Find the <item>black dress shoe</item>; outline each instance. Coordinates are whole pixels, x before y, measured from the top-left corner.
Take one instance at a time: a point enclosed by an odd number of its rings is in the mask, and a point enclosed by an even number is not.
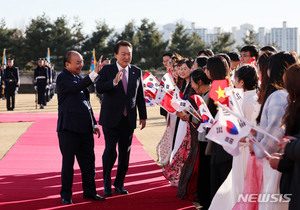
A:
[[[115,192],[121,194],[128,194],[128,192],[125,188],[124,190],[124,187],[116,187],[115,185]]]
[[[62,198],[62,203],[63,205],[67,205],[72,204],[72,202],[71,198],[67,199],[68,198]]]
[[[91,196],[89,195],[84,195],[83,198],[96,201],[104,201],[105,199],[106,198],[99,196],[101,195],[96,194]]]
[[[104,188],[104,193],[103,191],[104,196],[108,197],[112,196],[112,189],[110,188],[111,189]]]

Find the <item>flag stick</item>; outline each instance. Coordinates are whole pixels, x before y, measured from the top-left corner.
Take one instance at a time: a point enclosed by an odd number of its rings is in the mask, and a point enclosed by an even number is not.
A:
[[[261,128],[257,126],[253,125],[254,124],[243,117],[237,114],[225,106],[218,102],[217,101],[218,106],[219,106],[224,109],[231,114],[236,117],[245,122],[249,125],[255,130],[267,136],[268,136],[277,142],[280,142],[278,138],[268,133]]]
[[[232,90],[233,99],[237,106],[240,113],[240,115],[244,117],[244,113],[242,111],[241,107],[236,98],[235,92],[236,91]]]
[[[253,143],[260,149],[269,157],[271,157],[271,156],[264,148],[255,138],[250,132],[248,135],[248,136]],[[238,112],[239,111],[241,116],[244,117],[244,113],[242,111],[241,107],[236,98],[235,91],[233,90],[232,89],[234,104],[235,102],[238,108]]]
[[[269,157],[273,157],[264,149],[264,147],[258,142],[257,141],[253,135],[251,134],[248,135],[248,136],[253,143],[260,149]]]
[[[201,120],[196,116],[189,110],[187,110],[188,112],[200,122]]]

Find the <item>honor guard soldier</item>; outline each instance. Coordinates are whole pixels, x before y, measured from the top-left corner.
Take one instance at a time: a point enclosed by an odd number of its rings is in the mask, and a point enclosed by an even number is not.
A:
[[[38,98],[37,102],[40,106],[40,109],[43,109],[46,104],[46,99],[45,97],[46,93],[46,89],[48,77],[47,70],[48,69],[43,66],[43,60],[39,58],[37,67],[34,71],[34,87],[38,94]]]
[[[51,72],[51,78],[50,93],[50,99],[52,99],[53,95],[54,97],[56,82],[55,84],[56,78],[56,71],[54,70],[54,66],[53,64],[49,64],[49,65]]]
[[[4,91],[3,86],[4,88],[4,79],[3,81],[4,73],[5,65],[1,65],[0,72],[0,100],[3,99],[4,99],[4,94],[3,96]]]
[[[46,97],[45,95],[46,99],[46,102],[49,102],[50,100],[50,92],[51,76],[51,71],[49,67],[48,66],[47,60],[45,57],[43,60],[43,65],[47,70],[48,79],[47,80],[46,93]]]
[[[5,91],[5,95],[7,103],[7,110],[10,111],[14,110],[15,106],[15,95],[18,90],[20,85],[19,74],[19,70],[17,67],[13,66],[14,62],[14,60],[10,58],[9,58],[7,63],[8,65],[6,69],[4,71],[4,79]]]

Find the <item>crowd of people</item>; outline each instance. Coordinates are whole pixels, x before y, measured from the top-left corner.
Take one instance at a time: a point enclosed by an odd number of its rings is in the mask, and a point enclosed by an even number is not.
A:
[[[300,64],[296,52],[278,52],[273,46],[267,46],[260,49],[253,45],[246,45],[239,52],[221,53],[216,55],[209,49],[199,51],[197,56],[193,61],[176,53],[164,53],[163,64],[169,71],[176,85],[180,90],[183,98],[189,101],[194,110],[199,111],[199,107],[192,97],[201,96],[212,116],[216,117],[218,110],[215,101],[210,97],[211,85],[214,81],[229,80],[231,85],[242,90],[243,96],[241,111],[244,118],[256,125],[266,132],[279,139],[279,143],[268,135],[253,130],[239,141],[239,155],[233,156],[220,145],[206,138],[209,129],[200,133],[198,127],[206,120],[184,110],[171,113],[162,108],[160,113],[166,118],[166,128],[158,147],[158,158],[163,174],[173,187],[177,187],[177,196],[183,199],[199,202],[203,209],[300,209],[300,203],[297,197],[300,193],[299,173],[300,167],[299,136],[300,114]],[[37,67],[34,72],[34,85],[37,95],[37,102],[42,110],[54,94],[57,80],[58,114],[57,129],[62,160],[61,180],[62,184],[60,193],[63,204],[72,204],[73,165],[76,156],[82,173],[83,198],[99,201],[106,200],[96,193],[95,175],[94,134],[101,135],[89,101],[88,87],[94,83],[98,93],[102,94],[102,102],[99,123],[102,127],[105,139],[105,149],[102,157],[103,161],[104,196],[113,196],[112,186],[113,184],[115,193],[122,194],[130,193],[123,187],[128,166],[133,132],[136,127],[137,109],[139,113],[141,129],[145,128],[147,117],[141,69],[131,64],[132,46],[128,41],[120,41],[115,44],[114,54],[117,61],[112,64],[98,61],[95,70],[84,78],[80,76],[83,63],[82,55],[75,51],[67,52],[64,62],[64,68],[57,78],[54,70],[45,59],[39,59]],[[1,67],[1,86],[4,90],[8,110],[14,110],[15,94],[20,85],[18,68],[14,67],[12,59],[8,59],[8,67]],[[111,170],[119,154],[116,180],[111,184]],[[271,196],[273,202],[261,202],[259,195]],[[242,199],[248,195],[256,195],[256,199]],[[254,144],[252,138],[256,139],[259,144]],[[274,196],[281,196],[274,202]],[[115,148],[118,143],[118,154]]]
[[[56,80],[56,72],[54,69],[54,65],[48,62],[46,58],[40,58],[36,69],[34,69],[34,74],[33,79],[34,87],[36,95],[36,109],[38,104],[42,110],[52,98],[55,94]],[[0,74],[0,99],[6,100],[6,106],[8,111],[13,111],[15,108],[15,97],[20,87],[20,80],[19,71],[18,67],[14,66],[14,59],[8,57],[7,63],[7,67],[5,64],[1,65]]]
[[[273,46],[266,46],[260,49],[253,45],[246,45],[239,52],[221,53],[216,55],[209,49],[199,51],[198,56],[193,60],[181,56],[175,53],[164,53],[163,58],[163,64],[172,74],[175,84],[195,109],[199,109],[191,96],[200,95],[206,104],[212,116],[215,117],[218,111],[213,99],[209,97],[212,81],[230,79],[231,86],[243,90],[243,100],[240,107],[243,117],[252,123],[278,139],[278,141],[268,135],[256,131],[252,129],[250,133],[239,141],[239,155],[235,156],[229,153],[220,145],[206,138],[209,128],[202,134],[197,128],[205,119],[195,119],[198,117],[187,111],[178,111],[171,113],[161,109],[161,114],[166,117],[166,129],[157,147],[158,155],[158,160],[162,168],[163,174],[170,184],[177,187],[177,196],[181,198],[199,202],[203,209],[300,209],[300,202],[296,199],[300,191],[299,178],[299,146],[298,142],[299,134],[300,107],[298,98],[300,93],[299,82],[300,67],[298,56],[295,52],[278,52]],[[251,200],[240,199],[249,196],[257,196]],[[265,196],[265,200],[261,200],[261,196]],[[166,144],[171,141],[171,146]],[[254,144],[254,140],[259,143]]]

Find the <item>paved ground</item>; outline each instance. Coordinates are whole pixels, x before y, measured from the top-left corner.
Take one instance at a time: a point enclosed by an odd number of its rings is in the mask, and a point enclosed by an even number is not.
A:
[[[135,132],[136,136],[142,143],[145,149],[151,156],[156,161],[156,146],[163,134],[165,127],[165,118],[159,115],[159,107],[157,106],[155,107],[148,107],[147,110],[148,118],[146,128],[141,131],[139,128],[139,124]],[[0,100],[0,113],[57,113],[57,99],[56,94],[53,98],[44,109],[36,109],[35,102],[35,94],[18,94],[16,97],[16,107],[14,111],[6,111],[6,100]],[[15,143],[24,132],[29,128],[32,123],[30,122],[20,122],[16,123],[0,123],[0,160]],[[91,94],[91,102],[94,112],[98,114],[100,111],[100,104],[97,97],[93,94]]]
[[[160,140],[162,136],[165,129],[165,118],[159,115],[159,106],[154,107],[148,107],[147,112],[148,116],[146,128],[141,131],[139,128],[139,124],[135,132],[135,134],[142,144],[144,148],[156,162],[156,145]],[[53,98],[44,109],[39,109],[38,106],[36,110],[35,99],[35,94],[18,94],[16,97],[16,107],[14,111],[6,111],[6,101],[0,99],[0,113],[57,113],[57,99],[56,94]],[[20,122],[16,123],[0,123],[0,161],[9,150],[17,141],[22,134],[31,126],[32,122]],[[98,98],[93,94],[91,94],[91,102],[93,109],[94,113],[97,114],[100,112],[100,104]],[[200,207],[198,203],[193,203],[198,210]]]

